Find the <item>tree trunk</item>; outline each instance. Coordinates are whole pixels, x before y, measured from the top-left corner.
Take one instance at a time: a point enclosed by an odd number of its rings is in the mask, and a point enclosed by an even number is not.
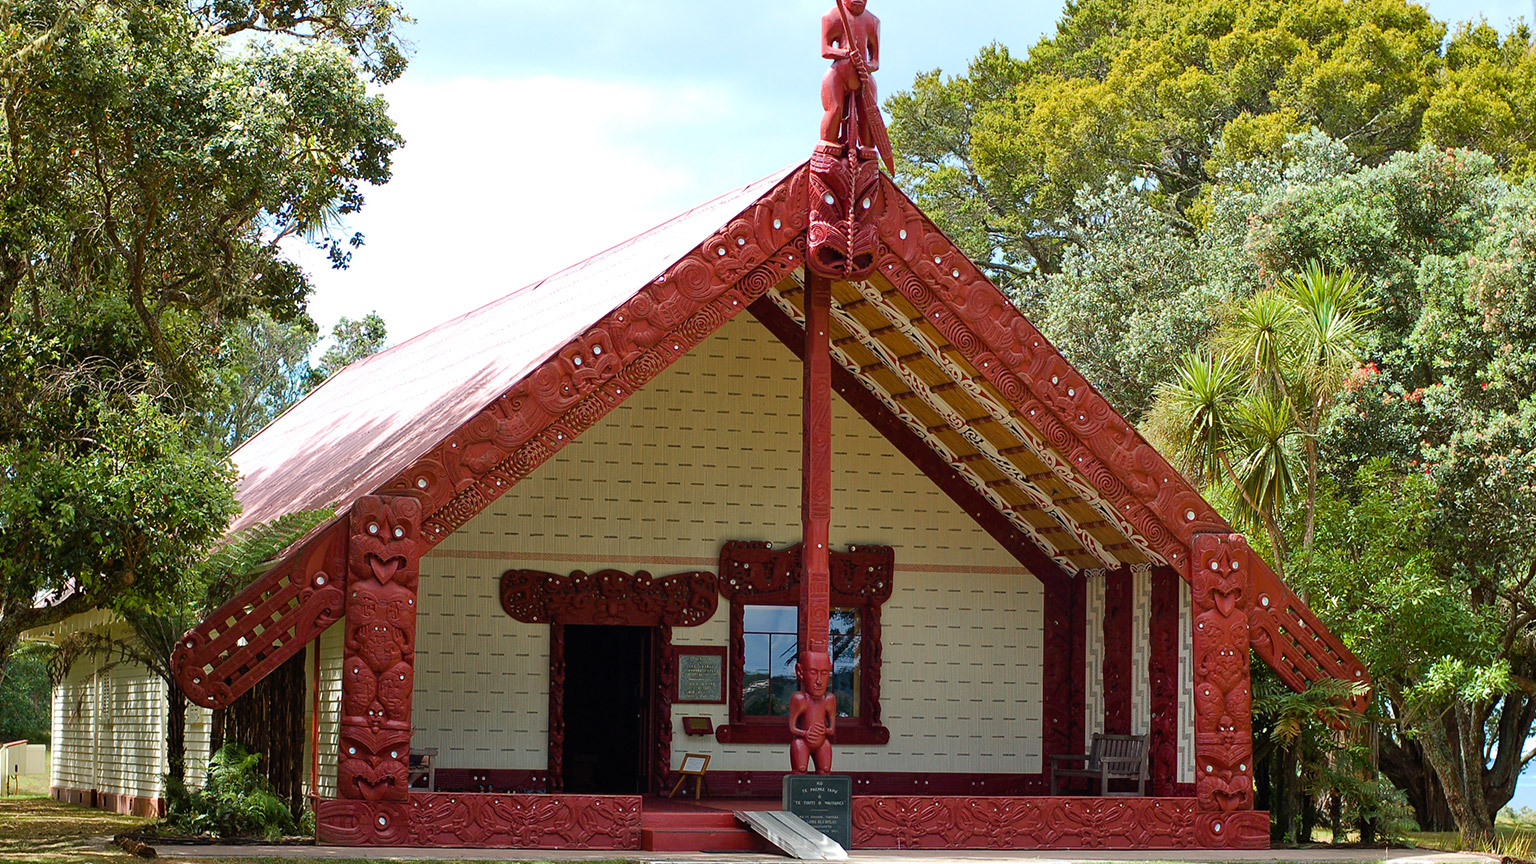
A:
[[[1398,730],[1380,738],[1380,770],[1394,786],[1404,792],[1420,830],[1434,832],[1445,832],[1458,830],[1438,777],[1427,760],[1419,741],[1405,737]]]
[[[185,781],[186,727],[187,700],[177,684],[173,681],[167,684],[168,717],[167,722],[167,766],[169,776],[177,781]]]
[[[306,689],[305,654],[301,652],[280,666],[222,712],[219,739],[238,743],[249,752],[261,755],[261,769],[271,782],[275,794],[287,802],[296,818],[302,814],[304,805],[303,790],[304,768],[303,751],[306,738],[304,723],[304,698]]]
[[[1470,773],[1463,761],[1465,747],[1454,747],[1447,732],[1448,725],[1460,732],[1460,720],[1456,717],[1454,724],[1449,724],[1439,715],[1429,714],[1423,722],[1416,724],[1426,757],[1441,781],[1449,807],[1461,833],[1463,846],[1467,850],[1480,851],[1492,848],[1495,840],[1493,824],[1483,804],[1481,785],[1482,765],[1480,755],[1475,767],[1476,783],[1468,783]],[[1449,709],[1457,714],[1462,706],[1458,704]],[[1477,788],[1475,794],[1469,794],[1469,786]]]

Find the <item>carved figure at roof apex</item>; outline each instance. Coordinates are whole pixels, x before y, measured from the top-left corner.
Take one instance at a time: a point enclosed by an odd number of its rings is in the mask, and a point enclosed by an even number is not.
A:
[[[829,278],[847,280],[863,278],[873,270],[878,241],[875,226],[881,206],[878,160],[894,173],[894,160],[878,102],[873,72],[880,67],[880,20],[867,10],[867,0],[841,0],[821,18],[821,56],[833,61],[823,80],[821,94],[824,111],[819,140],[811,159],[808,234],[809,264],[814,271]]]
[[[861,101],[878,104],[872,73],[879,69],[880,43],[880,21],[874,14],[867,12],[867,0],[840,0],[839,4],[824,15],[821,21],[821,48],[823,57],[834,61],[823,80],[822,97],[824,112],[821,128],[821,140],[829,144],[840,144],[839,133],[845,119],[849,119],[849,97],[867,87],[868,95],[860,94]],[[849,140],[857,138],[867,146],[873,143],[872,135],[850,135]],[[877,114],[874,122],[881,122]]]

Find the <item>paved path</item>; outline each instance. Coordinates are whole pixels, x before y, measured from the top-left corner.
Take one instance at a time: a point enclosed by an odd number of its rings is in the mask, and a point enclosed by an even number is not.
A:
[[[1252,851],[1116,851],[1093,853],[1060,851],[1017,852],[999,851],[869,851],[852,853],[849,860],[861,864],[961,864],[1016,861],[1062,864],[1074,862],[1193,862],[1199,864],[1238,862],[1245,864],[1366,864],[1370,862],[1404,862],[1408,864],[1498,864],[1498,857],[1431,850],[1377,847],[1359,848]],[[331,859],[370,859],[376,861],[628,861],[640,864],[696,864],[700,862],[727,861],[733,864],[784,864],[789,858],[751,853],[682,853],[584,852],[490,849],[361,848],[322,846],[188,846],[164,845],[155,847],[162,857],[179,858],[217,857],[221,858],[262,857],[320,861]]]

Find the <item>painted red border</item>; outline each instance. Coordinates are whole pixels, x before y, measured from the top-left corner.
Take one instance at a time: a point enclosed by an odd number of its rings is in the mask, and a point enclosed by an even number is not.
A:
[[[723,646],[677,646],[672,647],[673,659],[671,668],[675,671],[678,680],[674,683],[672,704],[677,705],[710,704],[727,704],[727,649]],[[682,698],[681,689],[681,675],[682,657],[689,656],[718,656],[720,660],[719,668],[720,672],[719,699],[711,700],[687,700]]]

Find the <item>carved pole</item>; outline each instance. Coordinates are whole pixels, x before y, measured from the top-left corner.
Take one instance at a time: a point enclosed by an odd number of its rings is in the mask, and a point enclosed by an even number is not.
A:
[[[799,636],[801,651],[826,653],[829,645],[829,529],[831,510],[831,366],[829,332],[831,280],[809,272],[806,279],[806,348],[803,366],[804,380],[802,488],[803,554],[804,577],[801,583]]]
[[[1191,548],[1193,625],[1194,699],[1196,730],[1196,797],[1201,811],[1251,811],[1253,804],[1253,764],[1248,611],[1253,555],[1245,539],[1239,534],[1198,534]]]
[[[343,799],[402,802],[408,800],[408,769],[419,563],[423,544],[420,539],[421,505],[412,498],[363,497],[353,506],[348,543],[349,576],[346,608],[339,745],[338,796]]]

